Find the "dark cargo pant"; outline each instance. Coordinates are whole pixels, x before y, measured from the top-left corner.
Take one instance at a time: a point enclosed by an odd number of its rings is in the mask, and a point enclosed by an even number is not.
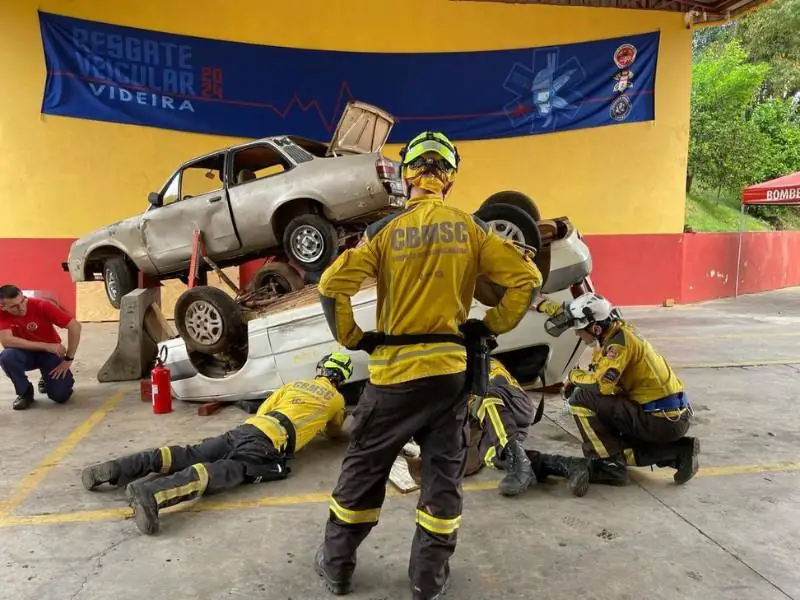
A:
[[[394,385],[376,386],[368,382],[353,415],[354,420],[338,483],[333,491],[325,533],[324,560],[326,570],[333,579],[349,579],[355,567],[357,549],[378,521],[392,464],[412,436],[421,448],[421,491],[416,513],[416,528],[410,553],[409,574],[413,586],[424,592],[435,592],[443,585],[449,569],[449,559],[455,550],[462,509],[462,481],[464,476],[468,429],[465,373],[424,378]]]
[[[518,439],[522,444],[526,440],[529,428],[534,418],[533,404],[528,396],[523,390],[510,386],[490,386],[485,397],[477,409],[477,419],[480,426],[480,440],[478,444],[478,452],[481,464],[489,467],[502,468],[502,460],[503,450],[510,439]]]
[[[622,395],[603,395],[576,386],[569,400],[569,408],[583,439],[582,449],[586,458],[606,458],[613,457],[624,458],[626,463],[631,466],[649,466],[655,462],[654,451],[658,446],[676,441],[685,435],[689,428],[689,410],[684,410],[680,416],[668,417],[660,413],[646,413],[639,404]]]
[[[159,509],[201,496],[213,494],[237,487],[243,483],[286,478],[289,472],[284,454],[275,449],[272,442],[263,432],[253,425],[244,424],[219,436],[206,439],[195,445],[162,447],[126,456],[115,461],[120,469],[120,476],[109,484],[123,486],[150,473],[168,475],[146,482],[146,489],[153,494]]]

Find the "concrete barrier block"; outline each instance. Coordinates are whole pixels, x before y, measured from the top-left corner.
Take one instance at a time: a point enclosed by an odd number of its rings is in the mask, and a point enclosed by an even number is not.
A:
[[[141,379],[150,369],[157,355],[157,344],[145,330],[145,317],[152,304],[160,305],[160,288],[135,289],[121,299],[117,346],[99,372],[97,377],[99,382],[129,381]]]

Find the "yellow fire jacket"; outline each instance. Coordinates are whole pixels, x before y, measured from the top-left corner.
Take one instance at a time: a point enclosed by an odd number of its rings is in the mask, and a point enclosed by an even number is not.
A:
[[[518,382],[502,364],[499,360],[492,358],[490,362],[489,383],[490,386],[508,385],[517,388],[525,393],[524,391]]]
[[[639,336],[630,324],[619,320],[611,326],[601,342],[601,347],[593,353],[592,363],[588,370],[574,369],[569,373],[569,380],[574,384],[605,395],[621,394],[642,405],[683,391],[683,384],[663,357],[656,352],[648,341]]]
[[[330,437],[336,437],[340,435],[345,416],[345,401],[342,395],[326,377],[318,377],[312,380],[303,380],[292,382],[283,386],[271,394],[260,406],[255,415],[247,419],[246,423],[256,426],[271,439],[276,449],[282,449],[287,440],[287,432],[276,418],[266,414],[272,411],[278,411],[287,417],[294,425],[296,434],[295,453],[305,446],[320,432]]]
[[[377,329],[388,335],[437,333],[459,334],[459,327],[468,317],[478,275],[483,274],[491,281],[508,289],[498,305],[488,310],[485,316],[486,326],[497,335],[514,328],[523,317],[542,282],[542,275],[530,258],[524,256],[511,242],[490,231],[486,225],[472,215],[445,204],[438,195],[426,195],[409,200],[406,210],[383,219],[368,227],[358,247],[344,252],[326,269],[319,284],[320,298],[330,327],[337,341],[345,347],[354,347],[364,334],[355,321],[350,299],[368,277],[377,280]],[[467,366],[464,347],[454,343],[425,343],[403,346],[379,346],[369,358],[370,381],[377,385],[393,384],[425,377],[463,372]]]

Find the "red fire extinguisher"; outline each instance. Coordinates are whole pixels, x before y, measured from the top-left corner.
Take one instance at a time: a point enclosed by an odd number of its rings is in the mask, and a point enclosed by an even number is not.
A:
[[[172,407],[171,382],[169,369],[164,366],[167,356],[167,350],[166,346],[162,346],[151,373],[152,405],[154,414],[162,414],[172,412]]]

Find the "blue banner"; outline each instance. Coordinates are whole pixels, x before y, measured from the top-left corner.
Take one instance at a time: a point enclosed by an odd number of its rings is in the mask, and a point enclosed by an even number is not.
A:
[[[439,129],[454,139],[486,139],[519,136],[654,120],[654,92],[659,32],[559,46],[491,51],[431,53],[385,53],[322,51],[257,45],[192,37],[106,24],[39,12],[47,75],[42,111],[46,114],[247,138],[292,134],[328,141],[347,101],[353,99],[376,105],[398,118],[389,141],[404,142],[423,129]]]

